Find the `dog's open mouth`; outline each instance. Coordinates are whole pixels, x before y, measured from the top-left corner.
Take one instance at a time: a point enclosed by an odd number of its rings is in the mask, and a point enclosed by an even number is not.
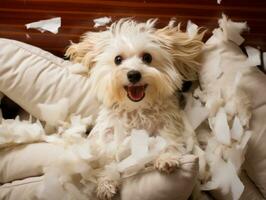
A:
[[[142,100],[145,96],[145,91],[147,87],[147,84],[143,85],[129,85],[124,87],[127,92],[127,95],[129,99],[135,102],[138,102]]]

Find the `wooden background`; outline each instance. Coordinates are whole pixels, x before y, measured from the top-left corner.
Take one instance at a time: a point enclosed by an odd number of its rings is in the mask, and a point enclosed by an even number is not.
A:
[[[179,21],[185,22],[189,19],[201,26],[205,27],[211,30],[217,26],[217,19],[224,13],[234,20],[241,21],[247,21],[251,31],[245,33],[244,35],[247,40],[245,43],[260,48],[266,52],[266,0],[222,0],[221,5],[217,4],[216,0],[120,0],[28,0],[0,0],[0,37],[15,39],[34,45],[38,46],[59,56],[63,56],[66,47],[70,40],[77,42],[80,35],[89,30],[98,30],[93,28],[93,19],[105,16],[111,16],[113,20],[125,17],[134,17],[138,20],[143,20],[151,18],[159,18],[159,22],[158,26],[166,25],[170,18],[174,17]],[[27,30],[24,24],[40,20],[52,18],[53,17],[62,17],[62,26],[57,34],[47,33],[42,33],[36,30]]]

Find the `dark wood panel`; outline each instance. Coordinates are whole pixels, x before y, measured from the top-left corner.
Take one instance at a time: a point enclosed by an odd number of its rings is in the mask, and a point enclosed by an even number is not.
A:
[[[265,28],[266,20],[266,0],[223,0],[220,6],[215,0],[120,0],[61,0],[0,0],[0,37],[15,39],[38,46],[59,56],[62,56],[70,40],[74,41],[78,41],[79,36],[85,32],[91,30],[99,30],[93,28],[93,19],[104,16],[111,16],[113,20],[125,17],[133,17],[141,21],[151,18],[159,18],[158,27],[166,25],[173,16],[179,21],[185,23],[189,19],[201,26],[205,27],[211,30],[216,27],[218,18],[224,13],[234,20],[241,21],[247,21],[251,31],[245,33],[244,35],[247,40],[246,44],[261,48],[262,50],[266,51],[266,32]],[[36,30],[27,30],[24,24],[39,20],[52,18],[57,16],[62,17],[62,26],[58,34],[45,33],[41,33]]]

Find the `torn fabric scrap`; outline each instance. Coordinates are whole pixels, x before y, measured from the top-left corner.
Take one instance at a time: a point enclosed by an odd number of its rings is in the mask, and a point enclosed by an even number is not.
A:
[[[231,136],[229,126],[227,121],[227,117],[224,109],[220,108],[220,109],[217,114],[215,118],[215,120],[213,128],[213,132],[217,140],[223,144],[228,145],[232,144],[231,143]]]
[[[2,120],[2,122],[0,125],[0,147],[4,147],[16,144],[28,143],[33,142],[42,141],[45,135],[45,132],[40,122],[38,121],[34,123],[33,123],[29,120],[30,121],[23,120],[25,121],[21,121],[18,117],[15,119]]]
[[[166,148],[167,144],[165,140],[161,137],[160,136],[154,137],[149,137],[147,132],[143,130],[133,130],[131,136],[131,155],[123,160],[119,163],[118,164],[118,171],[122,173],[123,173],[123,177],[126,177],[131,176],[137,173],[141,170],[145,168],[145,164],[146,164],[152,161],[161,152]]]
[[[37,105],[40,111],[42,120],[46,121],[49,125],[54,126],[58,125],[61,121],[65,121],[66,118],[68,114],[69,104],[69,100],[66,98],[64,98],[53,104],[39,104]]]
[[[256,66],[261,65],[261,57],[260,57],[261,55],[259,50],[255,48],[248,46],[246,47],[245,48],[248,55],[248,61],[249,61],[251,66]]]
[[[245,22],[234,22],[227,18],[227,16],[223,14],[222,18],[219,21],[220,28],[222,29],[222,34],[224,38],[224,39],[229,40],[234,42],[238,45],[242,44],[244,42],[244,38],[240,35],[243,31],[248,29],[247,23]]]
[[[97,18],[93,20],[95,24],[94,23],[94,28],[101,27],[99,26],[104,26],[111,22],[112,21],[111,17],[100,17],[102,18]]]
[[[211,165],[212,176],[212,180],[208,182],[201,187],[202,190],[214,190],[218,188],[221,189],[222,195],[226,195],[230,193],[232,194],[232,199],[234,200],[238,200],[244,190],[244,186],[240,179],[239,178],[235,169],[232,163],[230,162],[224,162],[222,159],[216,158],[212,167]]]
[[[186,31],[188,34],[190,38],[194,38],[198,32],[198,26],[195,24],[190,20],[188,20],[187,24]]]
[[[200,100],[193,98],[192,94],[191,94],[189,95],[188,96],[186,106],[184,110],[187,117],[194,131],[204,120],[206,120],[208,116],[208,111],[206,107],[201,104]]]
[[[52,33],[57,34],[58,32],[58,30],[61,26],[61,17],[58,17],[49,19],[45,20],[42,20],[30,23],[29,23],[25,25],[27,29],[36,29],[43,33],[43,32],[48,31]]]

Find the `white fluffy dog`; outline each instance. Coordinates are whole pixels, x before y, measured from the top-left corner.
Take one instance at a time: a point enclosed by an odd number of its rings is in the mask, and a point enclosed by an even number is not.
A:
[[[138,23],[131,19],[122,19],[114,23],[105,31],[99,32],[89,32],[84,35],[79,43],[73,44],[69,47],[66,54],[72,61],[81,63],[89,68],[89,74],[92,86],[91,94],[97,96],[102,105],[94,127],[89,137],[93,141],[100,146],[105,155],[99,163],[102,168],[98,180],[97,195],[99,199],[111,199],[117,191],[119,184],[119,180],[115,179],[113,173],[109,170],[107,166],[117,161],[117,155],[123,138],[130,135],[133,129],[144,129],[152,136],[159,135],[165,139],[168,143],[167,149],[162,153],[158,157],[154,162],[154,167],[163,173],[170,173],[179,167],[179,160],[181,156],[192,150],[187,147],[188,140],[194,137],[193,133],[185,130],[183,115],[179,107],[179,101],[176,95],[176,91],[181,90],[183,79],[192,79],[196,76],[198,64],[196,60],[200,53],[203,43],[201,42],[203,34],[196,34],[192,37],[180,30],[180,25],[176,26],[172,23],[165,27],[160,29],[155,28],[155,19],[148,20],[146,23]]]

